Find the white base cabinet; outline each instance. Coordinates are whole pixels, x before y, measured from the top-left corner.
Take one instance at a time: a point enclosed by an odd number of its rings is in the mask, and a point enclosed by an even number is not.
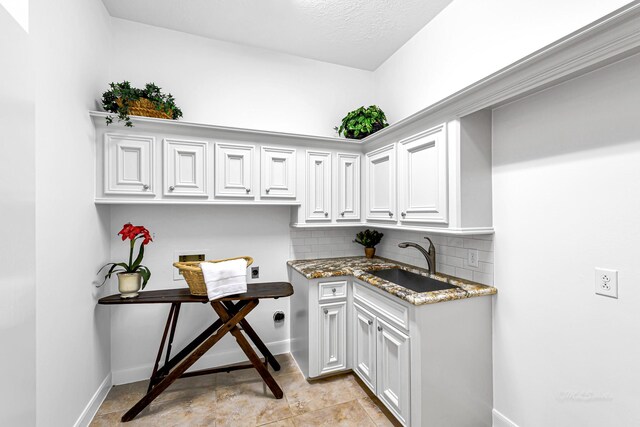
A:
[[[320,318],[318,327],[320,348],[319,373],[321,375],[346,369],[346,301],[324,304],[319,305],[320,310],[319,314]]]
[[[389,298],[364,285],[353,282],[353,320],[352,325],[353,353],[353,363],[354,371],[371,390],[387,407],[403,425],[409,425],[410,415],[410,339],[407,328],[409,323],[403,321],[409,313],[409,307],[401,305],[396,297]]]
[[[376,391],[376,368],[377,354],[376,350],[377,346],[376,337],[376,317],[366,309],[354,302],[352,327],[353,335],[353,369],[361,379],[371,390],[374,394]]]
[[[291,298],[291,351],[306,378],[315,378],[330,374],[348,371],[351,367],[350,360],[350,347],[349,316],[351,311],[348,292],[351,278],[343,277],[336,277],[308,280],[298,273],[290,269],[290,280],[294,287],[294,294]]]
[[[308,279],[289,267],[289,278],[295,289],[290,301],[291,313],[291,353],[307,379],[352,370],[383,403],[402,425],[421,427],[490,427],[492,422],[492,391],[491,310],[492,298],[481,297],[417,306],[411,304],[352,277],[339,277]]]

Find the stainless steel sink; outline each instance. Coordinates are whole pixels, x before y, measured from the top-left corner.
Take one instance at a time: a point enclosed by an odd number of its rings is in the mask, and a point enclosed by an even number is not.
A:
[[[446,282],[410,272],[408,271],[396,268],[395,268],[376,271],[369,271],[368,273],[388,281],[420,293],[427,292],[450,289],[454,289],[459,288]]]

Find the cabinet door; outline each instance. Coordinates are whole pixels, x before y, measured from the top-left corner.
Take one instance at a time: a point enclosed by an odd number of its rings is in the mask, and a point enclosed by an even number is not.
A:
[[[326,304],[320,304],[320,374],[346,369],[346,301],[336,303]]]
[[[396,161],[395,144],[390,144],[366,155],[366,166],[367,188],[366,200],[367,202],[367,219],[379,221],[396,222],[395,214],[396,210]]]
[[[353,367],[355,372],[366,385],[375,393],[376,391],[376,348],[375,317],[370,313],[358,304],[354,304],[353,317]]]
[[[377,396],[394,414],[404,425],[409,425],[410,405],[410,360],[409,337],[382,320],[378,318],[377,323],[378,338],[377,343]]]
[[[105,134],[104,147],[105,194],[141,195],[153,196],[153,153],[155,138],[142,136],[132,136],[116,134]]]
[[[189,141],[169,139],[164,139],[164,187],[163,191],[165,196],[207,196],[206,185],[207,180],[206,175],[207,168],[206,165],[208,143],[200,141]]]
[[[253,186],[253,160],[255,147],[251,145],[231,144],[227,144],[217,143],[215,155],[216,172],[215,195],[221,197],[237,197],[250,198],[254,197]]]
[[[317,152],[307,151],[307,167],[306,171],[307,179],[306,208],[307,216],[307,220],[331,220],[331,153],[327,152]]]
[[[357,154],[337,153],[338,171],[338,213],[337,220],[360,220],[360,155]]]
[[[296,149],[291,149],[263,146],[261,149],[261,198],[296,198]]]
[[[399,208],[402,222],[447,223],[448,219],[447,174],[447,163],[446,128],[444,124],[399,142],[398,146],[399,160]]]

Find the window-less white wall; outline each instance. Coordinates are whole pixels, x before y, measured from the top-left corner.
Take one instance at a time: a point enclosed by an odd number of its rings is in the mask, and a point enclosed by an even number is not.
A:
[[[174,281],[174,251],[205,250],[206,259],[218,259],[247,255],[254,258],[254,266],[260,266],[260,278],[249,282],[287,281],[286,261],[289,255],[289,206],[112,206],[111,211],[111,260],[127,259],[128,247],[116,234],[126,222],[146,226],[157,237],[146,247],[144,263],[152,270],[152,277],[146,290],[154,290],[187,287],[185,280]],[[120,384],[149,378],[169,308],[168,305],[112,307],[112,365],[114,384]],[[277,300],[263,300],[248,318],[260,336],[275,354],[289,351],[289,298],[282,298]],[[216,316],[210,306],[187,304],[181,309],[174,348],[180,349],[211,323]],[[230,335],[216,345],[216,349],[199,361],[198,367],[209,367],[238,362],[247,359]],[[285,323],[273,323],[273,313],[279,310],[286,313]],[[117,293],[115,280],[109,284],[109,293]]]
[[[35,243],[35,195],[34,87],[28,35],[2,6],[0,6],[0,57],[2,61],[0,84],[0,164],[0,263],[0,289],[2,293],[0,300],[0,340],[2,347],[0,362],[4,378],[0,383],[0,425],[35,425],[35,406],[36,402],[35,365],[36,329],[35,320],[35,265],[34,261]]]
[[[627,4],[629,0],[564,0],[560,2],[553,0],[483,0],[455,0],[375,71],[376,99],[391,121],[395,122],[445,98],[479,80]]]
[[[638,424],[640,417],[637,362],[640,358],[640,311],[637,303],[640,298],[639,226],[640,198],[640,122],[638,118],[638,100],[640,96],[640,56],[636,56],[562,85],[495,110],[493,134],[495,255],[495,283],[499,290],[494,307],[494,408],[519,426],[623,426]],[[619,300],[594,295],[594,270],[595,266],[619,270]]]
[[[184,120],[219,125],[326,136],[335,136],[334,128],[346,113],[362,105],[368,105],[374,102],[373,72],[366,71],[224,42],[114,18],[112,22],[113,34],[113,53],[110,59],[110,79],[115,81],[128,80],[137,85],[153,81],[174,95],[184,114]]]
[[[95,149],[92,123],[86,111],[92,109],[107,77],[109,37],[109,16],[100,0],[63,0],[59,1],[33,0],[30,4],[30,32],[35,70],[36,96],[36,174],[36,254],[26,255],[36,265],[37,383],[37,424],[44,426],[70,426],[79,421],[86,424],[93,414],[83,412],[97,391],[107,392],[100,385],[108,385],[110,376],[109,308],[96,306],[98,294],[92,283],[101,264],[108,260],[108,208],[96,207],[93,201]]]

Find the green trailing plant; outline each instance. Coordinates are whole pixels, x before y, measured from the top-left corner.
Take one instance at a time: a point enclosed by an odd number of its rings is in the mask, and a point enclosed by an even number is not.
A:
[[[165,113],[175,120],[182,116],[182,111],[175,103],[174,97],[170,94],[164,94],[159,86],[153,83],[147,83],[143,89],[132,87],[129,81],[124,81],[120,83],[109,83],[110,89],[102,94],[102,105],[105,110],[112,113],[117,114],[118,121],[125,121],[125,126],[132,127],[133,125],[130,118],[130,110],[132,102],[142,99],[148,99],[156,110]],[[112,115],[106,118],[107,126],[113,122]]]
[[[343,118],[340,126],[334,128],[339,135],[344,135],[347,139],[361,139],[378,131],[389,125],[384,112],[377,105],[372,105],[367,108],[363,106],[350,112]]]
[[[375,230],[371,230],[367,229],[367,230],[357,233],[354,242],[359,244],[367,248],[374,248],[381,241],[384,234],[379,232]]]

